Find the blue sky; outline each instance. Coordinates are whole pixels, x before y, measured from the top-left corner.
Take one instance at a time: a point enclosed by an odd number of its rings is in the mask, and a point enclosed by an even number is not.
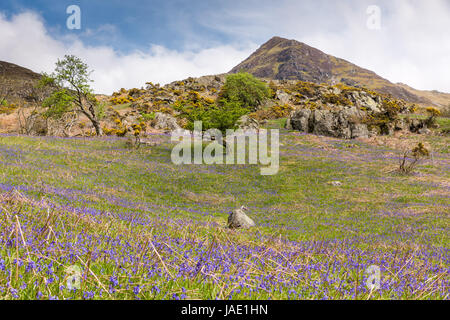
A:
[[[238,41],[225,32],[211,28],[205,20],[216,13],[231,8],[247,10],[255,5],[260,5],[262,1],[248,1],[242,4],[242,1],[198,0],[183,1],[179,0],[156,0],[146,1],[130,0],[126,1],[114,0],[78,0],[2,0],[1,9],[8,17],[21,12],[33,11],[39,14],[44,20],[46,26],[52,35],[60,38],[65,35],[70,34],[78,35],[87,45],[109,45],[122,52],[129,52],[137,49],[144,50],[151,44],[162,45],[170,49],[182,49],[188,47],[210,46],[225,43]],[[65,26],[67,17],[66,8],[74,3],[81,8],[82,16],[82,30],[68,30]],[[251,40],[261,40],[261,35],[255,35]]]
[[[0,8],[0,59],[19,64],[37,71],[51,71],[57,58],[67,53],[79,55],[93,68],[96,91],[108,93],[121,87],[140,87],[147,81],[165,83],[192,76],[227,72],[273,36],[280,36],[301,41],[326,52],[372,70],[394,82],[403,82],[420,89],[434,89],[450,92],[450,77],[446,74],[450,67],[450,0],[280,0],[276,1],[262,0],[192,0],[188,1],[174,0],[125,1],[113,0],[1,0]],[[76,4],[81,8],[81,30],[67,30],[66,25],[66,7]],[[367,10],[370,5],[376,5],[380,10],[380,28],[376,30],[367,27],[368,15]]]

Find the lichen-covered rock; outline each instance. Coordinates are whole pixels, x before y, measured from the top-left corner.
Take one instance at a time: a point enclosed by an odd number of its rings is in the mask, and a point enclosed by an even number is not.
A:
[[[258,121],[257,120],[252,118],[247,115],[245,115],[243,116],[237,120],[236,125],[239,129],[241,129],[245,131],[252,130],[258,130],[260,126]]]
[[[312,111],[308,109],[301,109],[293,112],[288,120],[289,125],[292,130],[298,130],[304,132],[309,132],[309,123]]]
[[[345,107],[334,111],[322,109],[313,110],[305,109],[300,109],[293,112],[289,120],[289,125],[292,129],[314,134],[339,138],[350,139],[369,136],[369,131],[367,125],[361,123],[366,114],[355,107]]]
[[[361,123],[357,124],[351,124],[350,128],[351,132],[351,137],[352,139],[361,138],[368,138],[370,135],[370,133],[366,124],[362,124]]]
[[[243,206],[239,209],[233,210],[233,212],[229,215],[228,220],[228,225],[227,223],[228,228],[233,229],[237,229],[241,228],[245,229],[250,228],[255,226],[255,222],[250,218],[249,218],[245,212],[249,210],[244,206]]]
[[[176,120],[173,116],[159,112],[155,113],[154,123],[154,128],[157,129],[173,131],[181,129]]]
[[[276,95],[276,99],[281,100],[279,101],[283,104],[288,104],[290,102],[291,96],[291,95],[282,90],[277,90]]]

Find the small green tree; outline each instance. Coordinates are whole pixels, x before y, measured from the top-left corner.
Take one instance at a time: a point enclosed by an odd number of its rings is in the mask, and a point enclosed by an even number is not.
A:
[[[220,101],[227,102],[238,103],[241,107],[249,109],[250,111],[254,111],[266,100],[270,98],[270,91],[267,85],[262,81],[247,73],[239,73],[228,75],[219,95]]]
[[[218,105],[208,111],[207,115],[209,128],[208,126],[206,129],[214,128],[220,130],[224,134],[227,129],[233,129],[236,125],[237,120],[244,115],[249,113],[249,109],[242,107],[239,103],[231,101],[225,101],[221,100]]]
[[[54,73],[50,75],[43,74],[39,84],[40,87],[48,86],[52,86],[56,88],[51,95],[43,101],[43,106],[47,108],[46,116],[57,118],[68,112],[79,112],[86,116],[92,124],[98,136],[103,134],[100,124],[99,116],[100,108],[98,101],[96,99],[90,86],[91,81],[89,67],[78,57],[71,55],[66,55],[62,61],[58,59]]]

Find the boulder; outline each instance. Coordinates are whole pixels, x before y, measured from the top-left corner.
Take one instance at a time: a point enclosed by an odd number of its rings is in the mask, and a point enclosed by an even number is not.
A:
[[[250,218],[249,218],[245,212],[249,210],[244,206],[243,205],[240,209],[236,209],[229,215],[228,220],[228,225],[227,223],[228,228],[233,229],[237,229],[241,228],[246,229],[255,226],[255,222]]]
[[[257,120],[250,117],[247,115],[245,115],[243,116],[237,120],[236,124],[239,130],[240,129],[241,129],[245,131],[254,130],[258,130],[260,126],[258,121]]]
[[[159,129],[173,131],[181,129],[176,120],[173,116],[159,112],[158,112],[156,113],[155,114],[154,123],[154,127],[155,129]]]
[[[313,128],[312,133],[316,135],[329,136],[334,137],[338,137],[335,129],[336,125],[336,119],[334,115],[331,111],[327,110],[313,110]]]
[[[277,90],[276,95],[276,99],[281,100],[279,101],[283,104],[288,104],[290,101],[291,95],[282,90]]]
[[[380,113],[381,111],[380,104],[367,94],[364,94],[363,96],[362,94],[359,102],[359,106],[360,105],[365,108],[371,112],[376,113]]]
[[[298,130],[304,132],[309,132],[309,122],[311,117],[312,111],[308,109],[298,109],[300,110],[293,111],[286,125],[287,125],[287,129],[292,130]]]

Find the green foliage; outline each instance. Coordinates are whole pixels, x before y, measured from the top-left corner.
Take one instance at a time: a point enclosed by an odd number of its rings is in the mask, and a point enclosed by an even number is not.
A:
[[[236,103],[249,110],[255,110],[266,100],[270,97],[270,91],[266,84],[248,73],[238,73],[227,76],[226,81],[219,95],[221,101]]]
[[[144,121],[150,121],[155,119],[155,113],[153,112],[151,113],[142,113],[141,116]]]
[[[92,81],[90,78],[90,72],[87,65],[78,57],[71,55],[66,55],[62,61],[58,59],[53,75],[44,74],[38,85],[39,87],[52,86],[56,88],[50,96],[42,104],[49,109],[46,113],[47,117],[59,117],[66,112],[77,111],[82,113],[89,118],[95,128],[97,136],[102,134],[99,121],[103,108],[98,102],[94,95],[90,85]]]
[[[224,132],[228,129],[234,128],[237,120],[245,114],[249,113],[249,109],[243,107],[237,102],[222,100],[216,105],[205,113],[205,117],[207,121],[207,129],[214,128]]]
[[[74,98],[73,96],[69,94],[67,89],[61,89],[52,93],[50,97],[46,98],[43,102],[43,107],[48,108],[44,113],[45,118],[60,118],[66,113],[72,110],[72,106]]]
[[[92,89],[90,88],[90,84],[92,81],[90,78],[91,71],[88,70],[88,65],[84,63],[81,59],[75,56],[71,55],[66,55],[63,60],[57,60],[54,76],[55,82],[61,87],[66,87],[72,90],[78,91],[78,90],[86,94],[92,93]]]
[[[96,102],[89,84],[92,81],[89,77],[90,73],[87,64],[83,63],[80,58],[70,55],[66,55],[64,59],[57,61],[54,74],[49,75],[44,73],[41,78],[38,84],[38,87],[43,87],[51,85],[56,86],[57,90],[54,91],[51,96],[44,100],[43,106],[49,108],[46,116],[60,116],[66,112],[72,111],[75,106],[74,101],[83,104],[82,97],[92,103]]]
[[[234,127],[237,120],[242,116],[249,113],[249,109],[242,107],[240,103],[233,101],[229,101],[222,99],[217,103],[210,99],[203,98],[194,92],[191,92],[186,100],[181,99],[176,102],[173,108],[180,113],[180,117],[184,118],[187,121],[186,128],[193,131],[195,121],[202,121],[202,129],[207,130],[212,128],[221,130],[223,132]]]

